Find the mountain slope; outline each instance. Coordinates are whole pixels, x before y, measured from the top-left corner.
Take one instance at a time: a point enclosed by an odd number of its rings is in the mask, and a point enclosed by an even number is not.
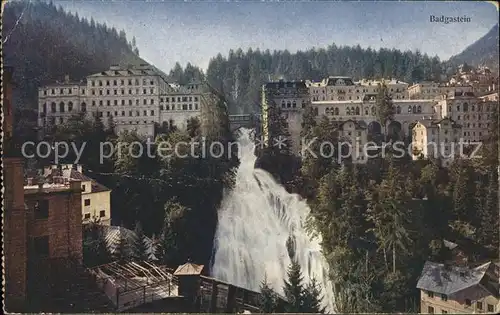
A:
[[[28,108],[33,109],[37,107],[37,88],[42,85],[63,79],[65,75],[69,75],[72,80],[81,80],[88,74],[102,71],[109,68],[110,64],[132,64],[145,63],[138,55],[138,51],[135,45],[135,40],[129,43],[124,32],[90,21],[68,13],[50,3],[39,1],[35,2],[10,2],[5,5],[3,15],[2,40],[6,41],[3,46],[4,61],[6,65],[14,67],[14,80],[19,88],[15,88],[14,100],[17,108]]]
[[[489,32],[458,54],[449,59],[449,64],[456,65],[466,63],[473,66],[485,65],[491,68],[497,69],[499,60],[499,47],[498,43],[499,39],[499,26],[497,23]]]

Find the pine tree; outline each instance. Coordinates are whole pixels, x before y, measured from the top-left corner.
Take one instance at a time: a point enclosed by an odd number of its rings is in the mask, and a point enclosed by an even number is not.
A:
[[[308,313],[325,313],[325,308],[321,306],[322,304],[322,298],[323,300],[321,289],[315,278],[313,278],[310,283],[306,287],[304,293],[304,299],[303,312]]]
[[[267,276],[262,282],[260,286],[259,306],[260,308],[261,313],[272,313],[276,311],[276,294],[267,282]]]
[[[394,106],[392,101],[392,97],[391,97],[387,87],[385,83],[379,85],[379,89],[378,93],[376,97],[376,114],[379,121],[382,125],[383,131],[387,140],[387,133],[386,126],[389,121],[393,119],[394,113]]]
[[[134,243],[134,257],[139,260],[149,260],[149,256],[147,252],[147,247],[145,241],[145,236],[140,222],[137,222],[134,230],[135,234]]]
[[[498,235],[499,219],[498,178],[496,170],[490,168],[490,176],[486,190],[486,194],[484,202],[479,214],[479,220],[478,239],[481,244],[498,252],[499,244],[499,233]]]
[[[283,289],[287,303],[285,308],[287,313],[295,313],[302,312],[303,308],[304,300],[303,296],[304,292],[303,279],[301,268],[297,261],[294,260],[289,267],[287,273],[288,280],[285,280]]]
[[[124,227],[120,227],[119,235],[113,255],[115,260],[122,261],[128,261],[130,257],[128,242],[126,237],[123,232]]]

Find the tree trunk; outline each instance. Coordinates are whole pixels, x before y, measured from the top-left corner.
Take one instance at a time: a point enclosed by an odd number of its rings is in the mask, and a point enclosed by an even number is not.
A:
[[[396,257],[395,244],[393,244],[392,252],[393,256],[393,273],[397,272],[396,271]]]
[[[389,270],[387,259],[387,253],[385,247],[383,249],[384,259],[385,265],[387,270]]]
[[[365,271],[368,276],[368,250],[366,251],[365,260]]]

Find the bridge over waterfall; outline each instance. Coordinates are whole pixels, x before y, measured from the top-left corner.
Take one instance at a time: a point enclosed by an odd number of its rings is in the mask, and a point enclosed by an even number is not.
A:
[[[235,115],[229,115],[229,122],[231,131],[236,131],[241,128],[258,129],[260,126],[260,115],[252,114],[239,114]]]

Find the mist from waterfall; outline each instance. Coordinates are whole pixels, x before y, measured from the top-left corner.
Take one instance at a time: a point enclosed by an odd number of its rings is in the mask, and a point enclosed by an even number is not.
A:
[[[321,252],[320,238],[311,238],[303,227],[310,210],[306,202],[297,195],[288,193],[270,174],[263,170],[254,168],[256,157],[254,153],[255,146],[252,136],[252,130],[242,129],[238,138],[240,162],[236,177],[235,187],[225,195],[218,213],[218,224],[215,237],[211,275],[216,278],[258,292],[264,278],[279,295],[284,295],[283,288],[284,282],[287,278],[287,270],[291,262],[286,243],[291,235],[294,239],[292,251],[301,267],[305,283],[309,283],[310,279],[315,278],[321,288],[323,296],[323,303],[329,313],[333,313],[333,293],[331,283],[328,279],[328,266]]]

